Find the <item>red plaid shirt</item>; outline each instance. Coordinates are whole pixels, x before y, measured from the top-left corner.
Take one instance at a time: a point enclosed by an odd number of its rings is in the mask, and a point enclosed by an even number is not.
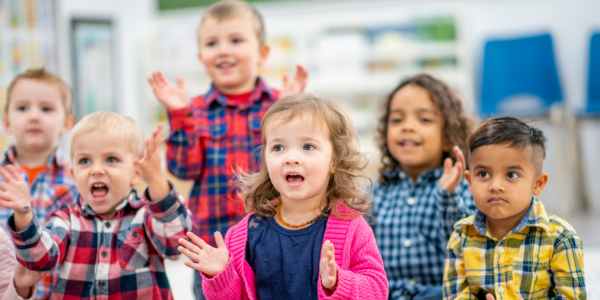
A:
[[[44,229],[38,219],[34,218],[30,226],[19,233],[15,231],[13,218],[9,218],[9,230],[17,249],[17,260],[31,271],[49,271],[60,265],[61,271],[52,291],[50,299],[173,299],[164,267],[164,258],[175,259],[181,254],[177,249],[179,237],[187,239],[186,232],[194,228],[182,200],[173,189],[166,198],[158,202],[150,202],[146,191],[141,199],[133,191],[127,199],[117,206],[117,213],[110,219],[96,213],[80,199],[78,204],[69,203],[64,205],[53,214]]]
[[[249,101],[241,103],[227,98],[212,86],[206,95],[193,98],[190,107],[168,111],[171,128],[171,133],[167,141],[167,165],[172,174],[182,179],[195,180],[188,203],[199,236],[215,247],[213,234],[216,230],[224,233],[232,226],[238,223],[246,213],[244,206],[237,189],[230,183],[235,173],[240,169],[246,172],[258,172],[260,153],[258,147],[262,145],[261,124],[262,117],[278,98],[279,92],[268,88],[261,79],[257,79],[256,89],[250,94]]]

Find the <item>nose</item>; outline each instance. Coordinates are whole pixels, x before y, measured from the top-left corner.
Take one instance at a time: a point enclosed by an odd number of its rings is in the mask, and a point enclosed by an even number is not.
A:
[[[41,115],[40,109],[33,107],[30,110],[29,108],[28,119],[31,121],[36,121],[39,119],[40,113]]]
[[[410,117],[406,117],[404,121],[401,124],[401,128],[402,132],[414,132],[415,130],[415,125],[416,121],[415,118]]]
[[[226,55],[230,54],[230,52],[231,48],[230,43],[226,42],[222,42],[218,44],[218,54],[221,55]]]
[[[287,151],[288,154],[285,159],[284,164],[287,165],[299,165],[301,164],[297,154],[297,151]]]
[[[101,175],[105,174],[105,171],[101,163],[93,163],[92,166],[91,170],[91,174],[92,176],[97,175]]]
[[[505,189],[502,178],[501,177],[497,177],[493,179],[490,185],[490,192],[504,192]]]

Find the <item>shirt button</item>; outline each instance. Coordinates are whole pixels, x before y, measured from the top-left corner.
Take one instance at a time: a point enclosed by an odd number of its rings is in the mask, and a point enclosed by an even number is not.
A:
[[[99,287],[103,288],[105,284],[105,281],[100,281],[99,283]]]
[[[501,245],[498,250],[499,253],[503,253],[504,251],[504,249]]]
[[[499,287],[498,290],[499,293],[503,293],[504,292],[504,288],[503,287]]]
[[[414,197],[409,197],[407,200],[407,204],[411,206],[415,204],[416,201]]]
[[[133,234],[133,238],[138,238],[138,232],[133,232],[132,236]]]
[[[111,227],[111,223],[109,222],[108,222],[105,224],[106,228],[110,228]]]
[[[409,247],[413,244],[412,243],[410,239],[406,239],[405,241],[404,239],[403,245],[408,248]]]
[[[102,257],[105,258],[107,257],[107,252],[106,251],[102,251],[101,254]]]
[[[406,174],[404,172],[400,172],[399,174],[399,178],[404,179],[406,178]]]
[[[415,285],[416,283],[416,281],[414,280],[409,280],[409,284],[411,285]]]

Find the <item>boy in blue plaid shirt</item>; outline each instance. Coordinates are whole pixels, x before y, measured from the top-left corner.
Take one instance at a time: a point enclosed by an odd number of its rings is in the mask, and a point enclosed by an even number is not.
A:
[[[72,113],[72,94],[69,86],[57,76],[42,68],[29,70],[16,76],[7,89],[7,101],[2,121],[6,132],[15,136],[15,144],[7,148],[0,164],[4,167],[14,165],[30,186],[31,210],[40,221],[45,222],[48,216],[66,202],[76,203],[77,191],[71,173],[71,161],[68,156],[57,148],[60,136],[68,132],[73,126],[75,119]],[[37,285],[37,294],[36,299],[48,299],[53,285],[57,278],[58,271],[51,271]],[[0,206],[0,226],[5,227],[8,219],[13,211]]]
[[[391,94],[387,101],[385,113],[380,121],[379,131],[384,167],[381,171],[381,181],[375,184],[373,191],[373,214],[376,219],[373,229],[384,264],[390,288],[390,298],[395,300],[414,299],[442,299],[442,293],[445,247],[452,232],[454,223],[462,218],[474,213],[476,208],[463,175],[466,164],[461,149],[466,149],[465,142],[470,132],[471,122],[465,115],[460,101],[445,84],[427,75],[419,75],[403,81]]]

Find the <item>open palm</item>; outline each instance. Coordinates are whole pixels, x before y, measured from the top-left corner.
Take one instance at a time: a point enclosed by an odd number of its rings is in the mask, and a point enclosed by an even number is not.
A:
[[[191,232],[187,233],[188,237],[192,240],[193,244],[184,239],[179,239],[179,241],[185,248],[179,245],[178,250],[194,262],[187,261],[183,263],[189,267],[210,276],[215,276],[226,268],[229,258],[229,252],[226,247],[225,243],[221,234],[217,231],[214,236],[217,248],[214,248],[206,243],[206,242]]]
[[[177,78],[177,82],[178,86],[173,85],[172,83],[165,79],[161,72],[154,72],[151,77],[147,78],[155,95],[158,99],[161,104],[170,110],[174,110],[183,108],[190,105],[190,101],[187,89],[183,81],[180,77]]]

